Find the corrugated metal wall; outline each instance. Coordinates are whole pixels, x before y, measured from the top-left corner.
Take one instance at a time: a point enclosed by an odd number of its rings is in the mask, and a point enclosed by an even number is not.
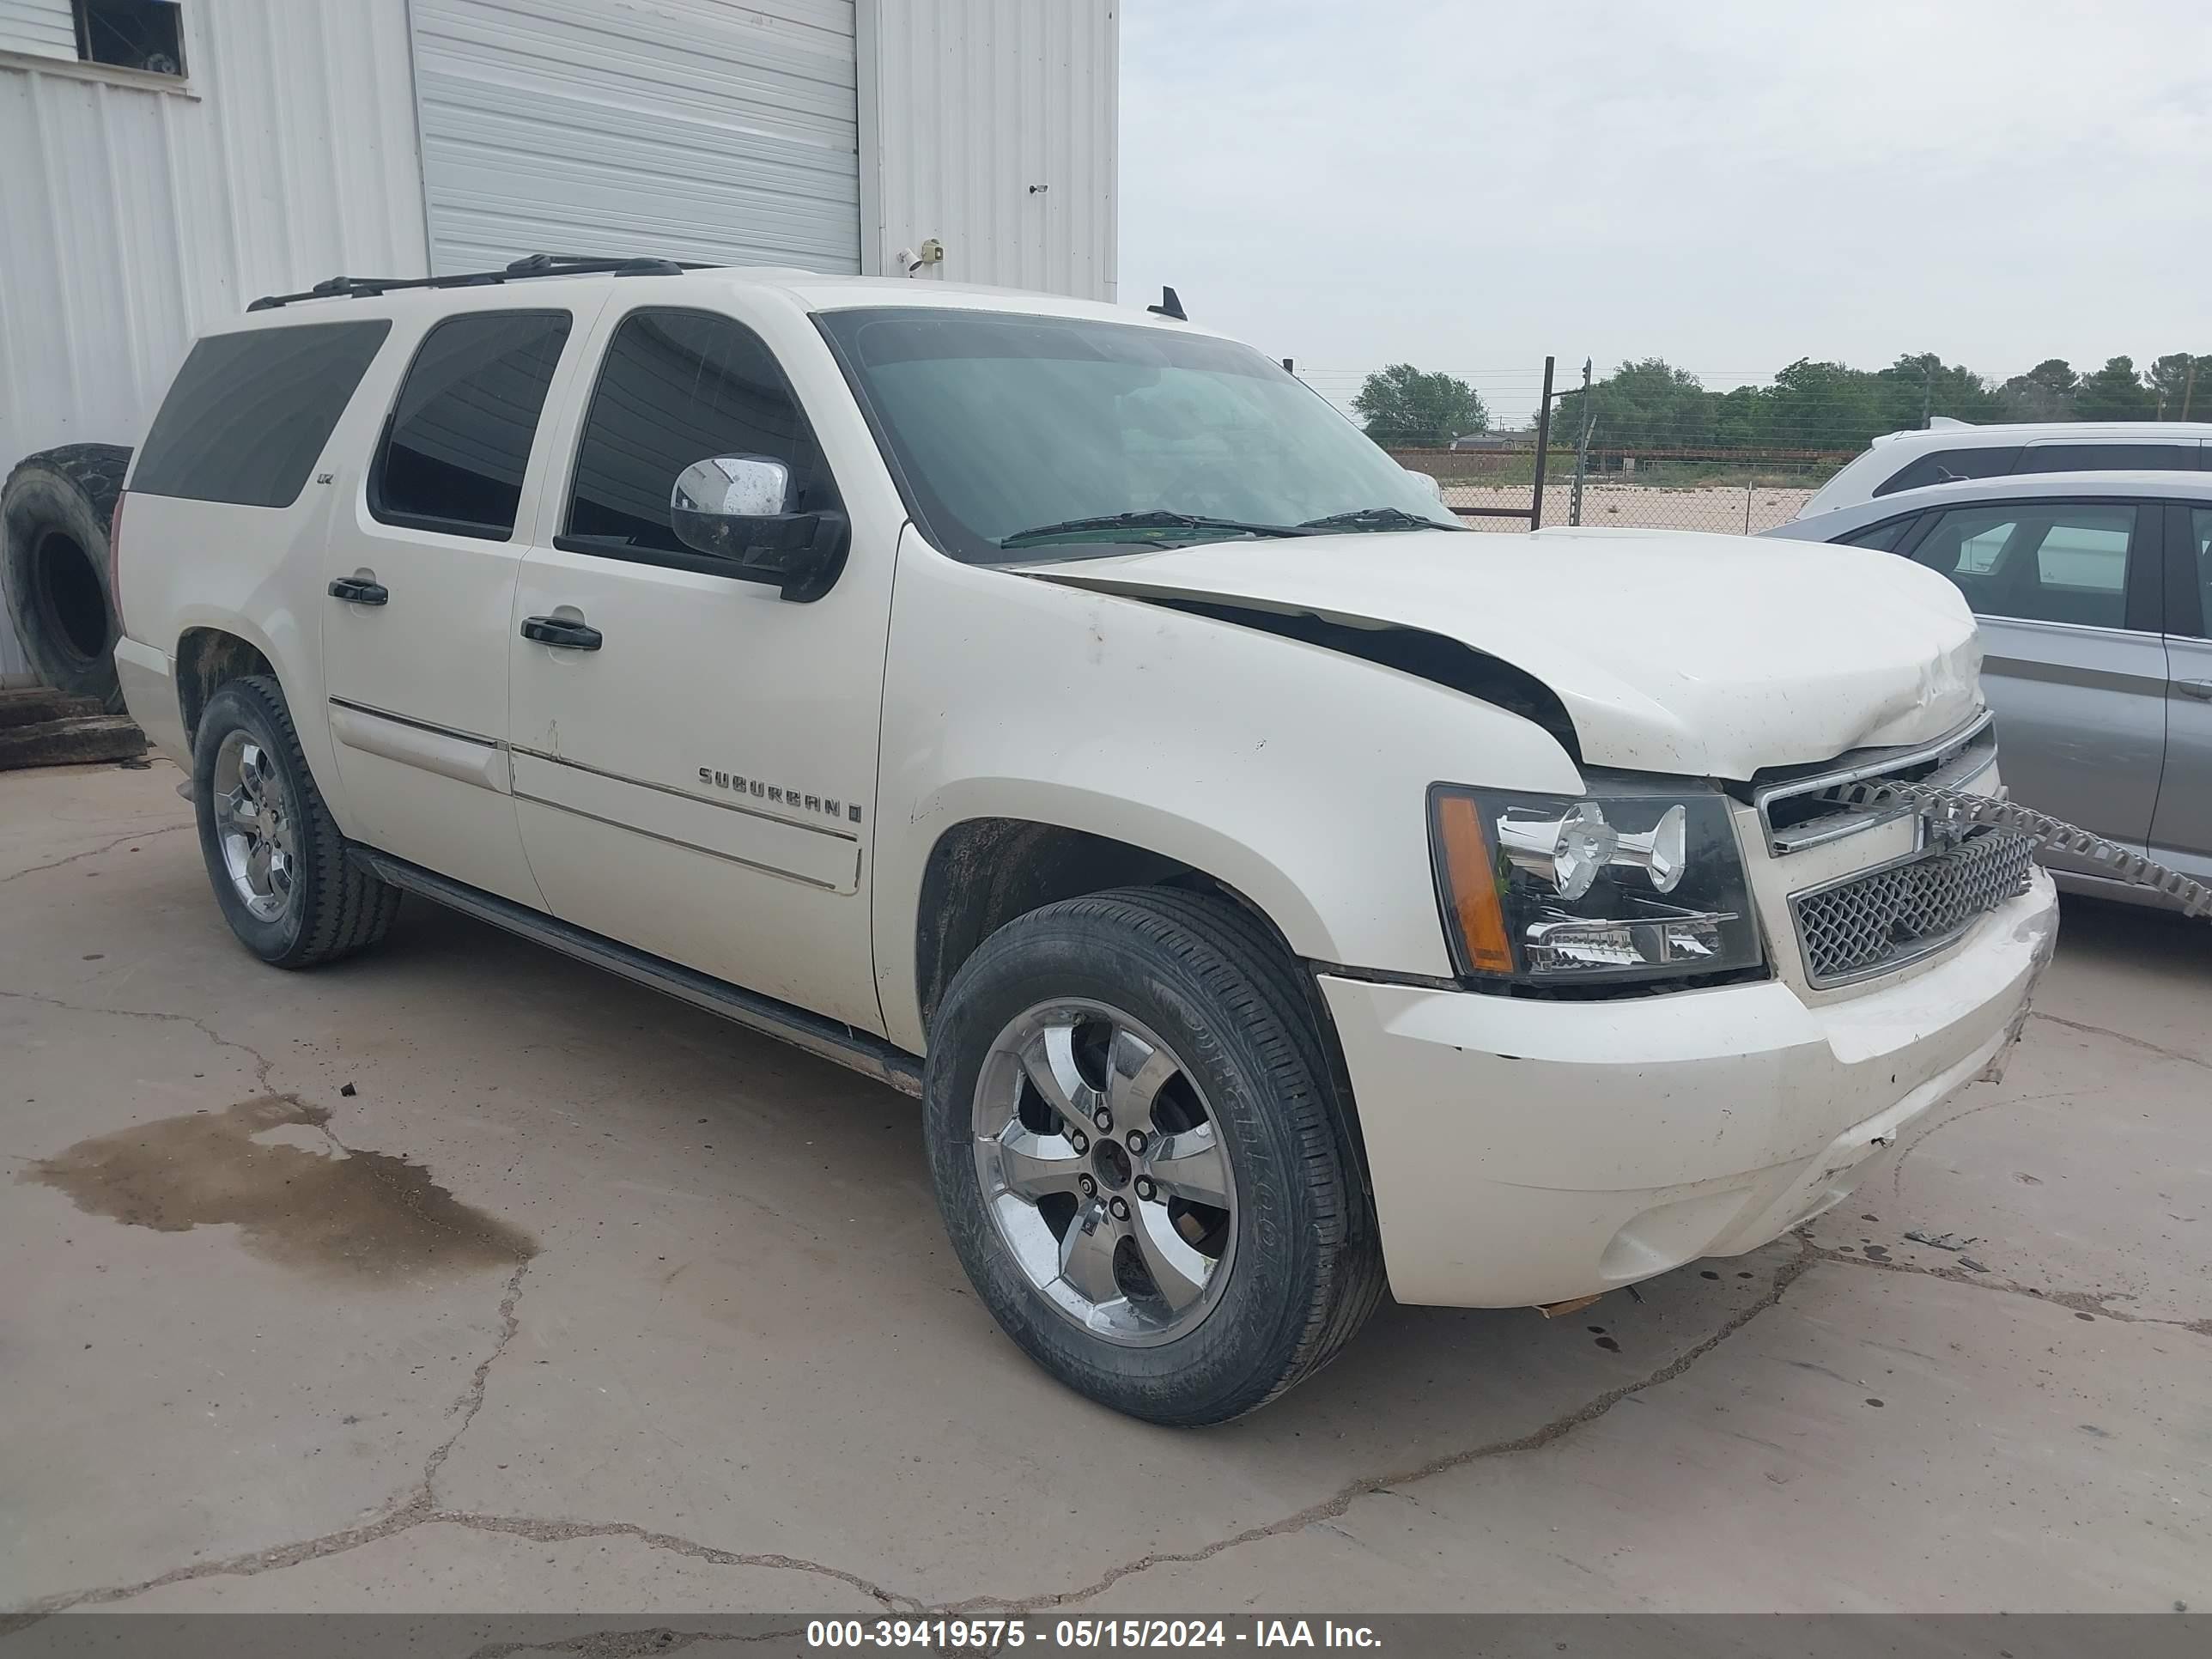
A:
[[[419,274],[427,269],[404,0],[194,0],[184,10],[189,79],[174,90],[100,79],[93,69],[0,67],[0,471],[29,452],[73,441],[137,442],[172,371],[198,333],[264,292],[299,289],[340,271]],[[0,620],[0,674],[26,671],[17,643]]]
[[[860,269],[854,0],[655,0],[652,6],[596,0],[414,0],[412,9],[433,267],[441,271],[489,269],[526,253],[657,254],[713,262],[793,265],[834,273]]]
[[[75,60],[77,54],[71,0],[0,0],[0,49]]]
[[[864,270],[891,272],[897,252],[934,237],[945,246],[943,279],[1025,288],[1106,301],[1115,296],[1119,4],[1113,0],[860,0]]]
[[[0,61],[0,470],[31,451],[77,440],[135,443],[190,340],[261,293],[301,289],[335,273],[419,275],[433,267],[425,216],[435,228],[437,269],[483,267],[526,252],[641,251],[836,271],[889,270],[897,249],[937,237],[947,248],[939,276],[1111,299],[1115,285],[1118,6],[1115,0],[188,0],[182,11],[188,80],[173,87],[70,62]],[[0,0],[0,48],[74,57],[66,0]],[[23,672],[21,653],[0,621],[0,675]]]

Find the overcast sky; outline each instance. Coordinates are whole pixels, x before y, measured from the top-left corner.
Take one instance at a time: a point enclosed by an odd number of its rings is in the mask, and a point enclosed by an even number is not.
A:
[[[1393,361],[1472,372],[1501,416],[1526,409],[1513,390],[1548,350],[1566,364],[1657,354],[1721,386],[1762,378],[1801,356],[1881,368],[1903,352],[1931,350],[2000,379],[2052,355],[2088,368],[2117,353],[2212,352],[2212,3],[2205,0],[1125,0],[1122,19],[1120,296],[1145,304],[1171,282],[1194,317],[1315,370],[1354,371]]]

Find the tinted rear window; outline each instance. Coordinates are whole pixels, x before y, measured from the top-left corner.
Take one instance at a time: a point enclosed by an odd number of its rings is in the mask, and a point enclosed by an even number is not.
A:
[[[2036,472],[2197,469],[2197,446],[2192,443],[2091,443],[2033,445],[2027,447],[2015,471],[2023,473]]]
[[[1956,480],[1989,477],[2009,474],[2022,453],[2020,446],[1981,446],[1941,451],[1920,457],[1892,476],[1870,493],[1877,497],[1904,490]]]
[[[363,320],[258,329],[204,338],[194,347],[170,387],[143,444],[131,483],[132,492],[266,507],[285,507],[296,499],[337,420],[391,328],[388,319]]]
[[[571,324],[568,313],[501,312],[451,318],[429,331],[405,375],[372,471],[368,494],[372,514],[382,521],[501,540],[510,538],[540,412]]]

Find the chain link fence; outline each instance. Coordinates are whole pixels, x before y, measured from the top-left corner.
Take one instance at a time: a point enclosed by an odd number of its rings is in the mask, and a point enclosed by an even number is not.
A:
[[[1471,528],[1509,534],[1527,529],[1537,478],[1538,417],[1548,390],[1555,412],[1544,458],[1540,524],[1674,529],[1750,535],[1790,521],[1834,473],[1860,453],[1856,448],[1789,447],[1735,441],[1707,420],[1703,441],[1684,442],[1682,399],[1711,399],[1697,376],[1679,373],[1661,389],[1674,404],[1629,408],[1600,396],[1585,428],[1582,375],[1556,385],[1546,366],[1433,373],[1296,367],[1294,373],[1373,435],[1401,465],[1437,478],[1447,506],[1472,510],[1462,520]],[[1390,413],[1360,401],[1370,386],[1391,394]],[[1455,433],[1454,420],[1470,413],[1485,429]],[[1820,410],[1796,409],[1796,416],[1820,428]],[[1749,377],[1717,374],[1705,379],[1724,384]],[[1475,397],[1472,409],[1454,407],[1469,392]]]
[[[1824,482],[1852,457],[1849,453],[1655,449],[1564,450],[1554,445],[1547,456],[1541,524],[1691,530],[1750,535],[1794,519]],[[1389,451],[1402,465],[1437,477],[1449,507],[1528,509],[1535,473],[1534,445],[1524,438],[1518,446],[1510,441],[1458,448],[1393,447]],[[1527,527],[1517,519],[1484,516],[1467,519],[1471,528],[1515,532]]]

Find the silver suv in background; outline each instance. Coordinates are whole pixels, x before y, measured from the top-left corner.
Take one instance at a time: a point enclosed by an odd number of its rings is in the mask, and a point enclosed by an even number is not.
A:
[[[1801,521],[1909,490],[1947,483],[2065,472],[2212,470],[2212,422],[2081,422],[1976,425],[1937,417],[1929,428],[1875,437],[1867,452],[1838,471],[1799,511]]]
[[[2006,780],[2016,800],[2075,823],[2201,880],[2212,877],[2212,473],[2094,471],[1978,479],[1905,491],[1777,527],[1769,537],[1881,548],[1942,573],[1960,588],[1978,617],[1984,649],[1984,686],[2002,735]],[[2156,890],[2114,882],[2087,860],[2051,851],[2045,855],[2062,887],[2158,904]]]

